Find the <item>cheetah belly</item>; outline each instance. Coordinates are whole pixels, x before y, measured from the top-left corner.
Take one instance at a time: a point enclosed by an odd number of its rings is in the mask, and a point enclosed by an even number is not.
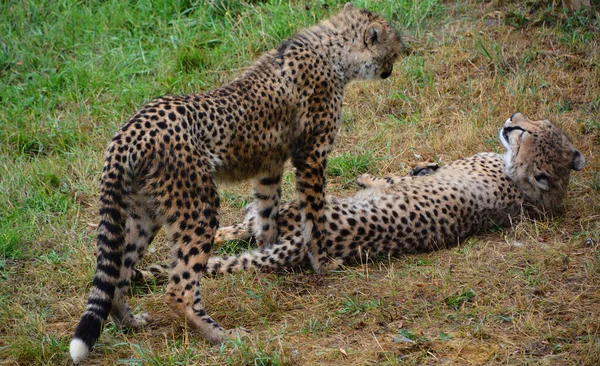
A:
[[[431,178],[445,183],[443,188],[449,192],[463,192],[453,195],[448,194],[445,199],[438,199],[445,194],[427,196],[422,193],[429,179],[409,180],[404,184],[398,185],[398,190],[392,193],[388,191],[380,195],[385,190],[378,188],[373,191],[377,196],[365,200],[365,194],[355,197],[341,199],[327,205],[326,240],[325,248],[330,256],[350,260],[364,260],[364,253],[368,251],[372,255],[396,256],[402,254],[431,251],[457,244],[457,242],[479,231],[505,224],[509,221],[509,216],[514,216],[519,210],[518,204],[498,197],[494,194],[501,184],[494,181],[482,182],[477,179],[470,179],[461,174],[452,173],[447,179],[441,178],[442,171]],[[415,196],[412,192],[419,192]]]

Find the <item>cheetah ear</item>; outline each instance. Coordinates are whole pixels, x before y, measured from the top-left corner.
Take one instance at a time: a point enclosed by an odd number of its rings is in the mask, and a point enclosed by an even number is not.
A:
[[[368,48],[370,48],[377,43],[381,43],[385,36],[385,30],[382,24],[377,22],[374,22],[370,24],[365,32],[365,42]]]
[[[584,168],[586,160],[584,156],[577,150],[576,150],[573,155],[572,162],[572,169],[578,171],[582,170]]]
[[[357,8],[351,3],[349,2],[345,4],[344,9],[345,12],[354,10],[355,9]]]

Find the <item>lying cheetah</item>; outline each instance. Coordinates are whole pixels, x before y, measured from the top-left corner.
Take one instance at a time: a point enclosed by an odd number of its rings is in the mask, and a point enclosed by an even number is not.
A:
[[[356,79],[384,79],[390,76],[395,61],[404,49],[400,36],[384,18],[348,4],[340,14],[302,31],[263,56],[241,76],[230,83],[207,93],[165,97],[153,101],[143,107],[117,132],[108,148],[100,186],[100,220],[97,239],[98,251],[96,271],[87,306],[70,345],[70,353],[74,363],[83,360],[101,333],[102,324],[109,315],[116,324],[135,328],[146,324],[149,319],[146,314],[134,316],[125,299],[125,290],[129,287],[132,271],[160,227],[165,226],[168,240],[173,243],[173,263],[165,302],[194,329],[211,342],[216,343],[238,335],[238,331],[223,329],[207,314],[202,303],[200,281],[206,269],[218,223],[219,196],[214,181],[237,181],[254,178],[258,226],[255,234],[260,242],[271,245],[278,236],[276,223],[279,210],[281,179],[284,164],[290,157],[297,170],[297,187],[303,242],[308,248],[314,270],[322,273],[328,266],[326,253],[321,245],[324,217],[324,172],[326,161],[341,123],[341,108],[345,85]]]
[[[509,224],[523,215],[552,214],[559,206],[567,191],[571,170],[582,170],[586,159],[571,143],[566,135],[548,121],[532,121],[520,113],[515,113],[506,122],[500,133],[500,140],[507,150],[504,156],[493,153],[482,153],[450,163],[438,169],[435,165],[415,168],[408,177],[392,176],[378,179],[367,175],[359,176],[358,183],[366,188],[352,197],[341,198],[327,197],[325,208],[326,212],[325,247],[328,255],[347,264],[368,256],[396,256],[402,254],[430,251],[453,245],[478,231]],[[209,258],[207,273],[214,275],[249,269],[280,270],[306,263],[306,255],[302,247],[302,235],[297,204],[293,202],[282,205],[278,221],[281,235],[275,244],[234,256]],[[219,240],[247,238],[254,234],[256,208],[251,204],[244,223],[220,229],[218,235]],[[138,278],[152,276],[161,278],[162,266],[152,266],[153,273],[139,271]]]

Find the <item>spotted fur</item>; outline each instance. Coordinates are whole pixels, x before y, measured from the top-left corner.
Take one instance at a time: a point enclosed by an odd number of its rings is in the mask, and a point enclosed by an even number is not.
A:
[[[290,158],[297,169],[297,187],[304,244],[308,248],[314,269],[321,272],[328,268],[327,257],[322,247],[324,182],[326,159],[341,123],[341,108],[345,85],[356,79],[385,79],[391,74],[394,62],[404,48],[399,35],[386,20],[370,12],[356,9],[349,3],[340,14],[302,31],[262,57],[242,75],[230,83],[207,93],[165,97],[150,102],[141,109],[117,132],[108,148],[100,186],[100,220],[97,239],[98,251],[96,271],[87,307],[76,330],[70,349],[73,360],[78,362],[84,359],[100,334],[103,321],[110,315],[115,323],[136,329],[149,321],[148,315],[133,316],[125,297],[134,268],[159,228],[165,226],[168,240],[173,243],[173,261],[165,300],[172,310],[210,342],[218,343],[241,332],[221,328],[204,310],[200,288],[201,279],[206,269],[219,219],[219,199],[215,181],[237,181],[254,178],[257,215],[256,237],[264,244],[271,244],[278,237],[277,220],[283,164]]]
[[[571,170],[582,170],[586,160],[561,130],[546,120],[533,121],[516,112],[505,124],[500,133],[500,139],[508,151],[504,156],[493,153],[482,153],[438,167],[434,164],[417,167],[408,177],[392,176],[381,178],[364,175],[358,179],[358,184],[366,188],[354,196],[342,198],[327,197],[325,207],[326,219],[324,242],[327,255],[341,263],[350,263],[363,260],[370,256],[396,256],[402,254],[431,251],[450,246],[481,230],[508,225],[526,215],[533,217],[553,214],[558,208],[567,191]],[[280,236],[276,243],[234,256],[209,258],[207,273],[214,275],[249,269],[280,270],[307,263],[307,257],[302,245],[300,215],[296,202],[282,204],[278,221]],[[251,204],[244,223],[220,229],[218,236],[221,240],[253,237],[253,222],[256,218],[256,208]]]

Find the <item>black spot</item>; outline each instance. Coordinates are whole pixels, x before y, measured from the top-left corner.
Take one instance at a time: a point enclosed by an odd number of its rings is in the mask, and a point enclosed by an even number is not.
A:
[[[274,185],[279,183],[280,179],[280,177],[266,177],[268,178],[264,178],[260,179],[259,183],[262,185]]]
[[[206,311],[204,309],[200,309],[200,310],[195,311],[198,316],[202,317],[206,315]]]
[[[266,208],[260,212],[260,216],[264,218],[269,218],[272,212],[272,207],[268,207]]]

